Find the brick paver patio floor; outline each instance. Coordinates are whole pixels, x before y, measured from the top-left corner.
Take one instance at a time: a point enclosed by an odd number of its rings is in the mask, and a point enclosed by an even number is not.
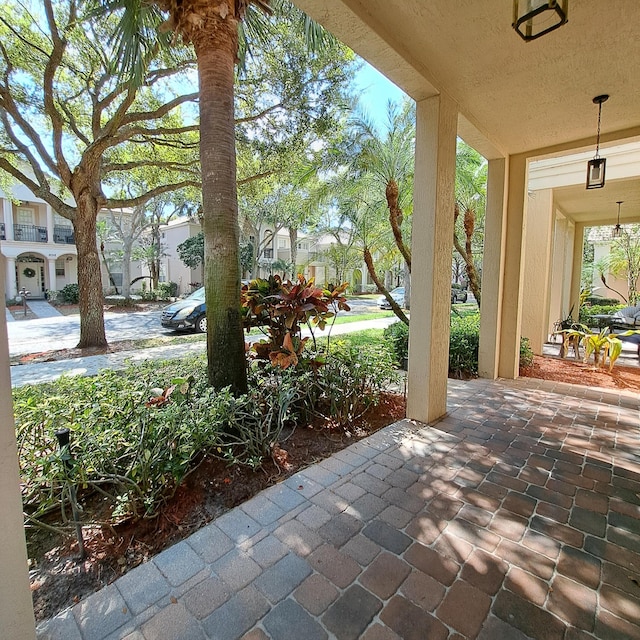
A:
[[[39,640],[223,640],[410,639],[551,640],[640,639],[640,398],[635,394],[522,379],[515,381],[449,382],[449,414],[430,427],[404,420],[269,489],[40,627]]]

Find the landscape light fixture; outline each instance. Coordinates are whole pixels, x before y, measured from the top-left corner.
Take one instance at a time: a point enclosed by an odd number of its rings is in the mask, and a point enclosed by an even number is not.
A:
[[[602,104],[609,99],[609,95],[603,94],[593,98],[593,102],[598,105],[598,118],[597,131],[596,152],[594,158],[588,161],[587,172],[586,189],[602,188],[605,184],[605,179],[606,159],[599,156],[600,133],[601,125],[601,116]]]
[[[522,38],[527,42],[535,39],[560,27],[568,21],[568,0],[513,0],[513,27]]]
[[[617,201],[618,208],[617,219],[617,223],[614,228],[612,232],[612,238],[620,238],[622,234],[622,229],[620,223],[620,207],[623,202],[624,201]]]

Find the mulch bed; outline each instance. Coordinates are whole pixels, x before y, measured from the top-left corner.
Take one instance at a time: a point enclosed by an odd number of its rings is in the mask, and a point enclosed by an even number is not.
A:
[[[611,372],[606,368],[595,369],[593,364],[585,364],[581,361],[544,356],[534,356],[534,362],[532,366],[521,370],[521,376],[588,386],[640,391],[640,368],[624,366],[615,364]]]
[[[108,526],[83,529],[88,556],[84,563],[77,560],[77,544],[74,538],[63,539],[51,533],[39,531],[30,540],[31,587],[35,614],[38,621],[48,618],[101,588],[169,546],[187,537],[205,524],[252,497],[267,487],[283,480],[298,471],[401,419],[405,416],[405,397],[396,394],[384,393],[380,404],[369,411],[351,429],[350,435],[319,424],[296,428],[287,440],[283,442],[277,456],[279,464],[269,459],[258,472],[238,465],[230,467],[222,460],[206,457],[186,479],[156,518],[125,522],[114,527]]]

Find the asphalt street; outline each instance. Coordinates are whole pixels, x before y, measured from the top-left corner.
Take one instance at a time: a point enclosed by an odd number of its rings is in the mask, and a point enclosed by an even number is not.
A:
[[[79,340],[80,330],[80,320],[78,315],[14,321],[7,324],[10,356],[76,347]],[[175,334],[160,325],[161,309],[152,311],[132,313],[123,313],[105,312],[105,329],[108,342],[154,337]],[[349,299],[352,314],[363,313],[377,309],[374,299]]]

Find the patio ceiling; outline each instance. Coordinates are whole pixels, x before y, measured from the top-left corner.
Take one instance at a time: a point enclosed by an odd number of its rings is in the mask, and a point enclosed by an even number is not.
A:
[[[640,40],[637,33],[639,13],[637,0],[606,2],[599,0],[569,0],[569,23],[531,43],[523,42],[511,27],[512,3],[507,0],[296,0],[296,4],[322,24],[416,100],[445,92],[457,102],[460,110],[459,134],[487,157],[552,149],[585,148],[595,146],[597,107],[591,100],[598,94],[608,93],[611,97],[602,110],[602,140],[640,138],[640,110],[637,99],[640,82]]]
[[[588,225],[615,225],[617,220],[617,208],[616,201],[623,201],[620,210],[620,224],[636,223],[640,222],[640,179],[633,180],[617,180],[607,181],[604,188],[587,192],[583,186],[573,186],[554,188],[554,201],[566,216],[576,222]]]

